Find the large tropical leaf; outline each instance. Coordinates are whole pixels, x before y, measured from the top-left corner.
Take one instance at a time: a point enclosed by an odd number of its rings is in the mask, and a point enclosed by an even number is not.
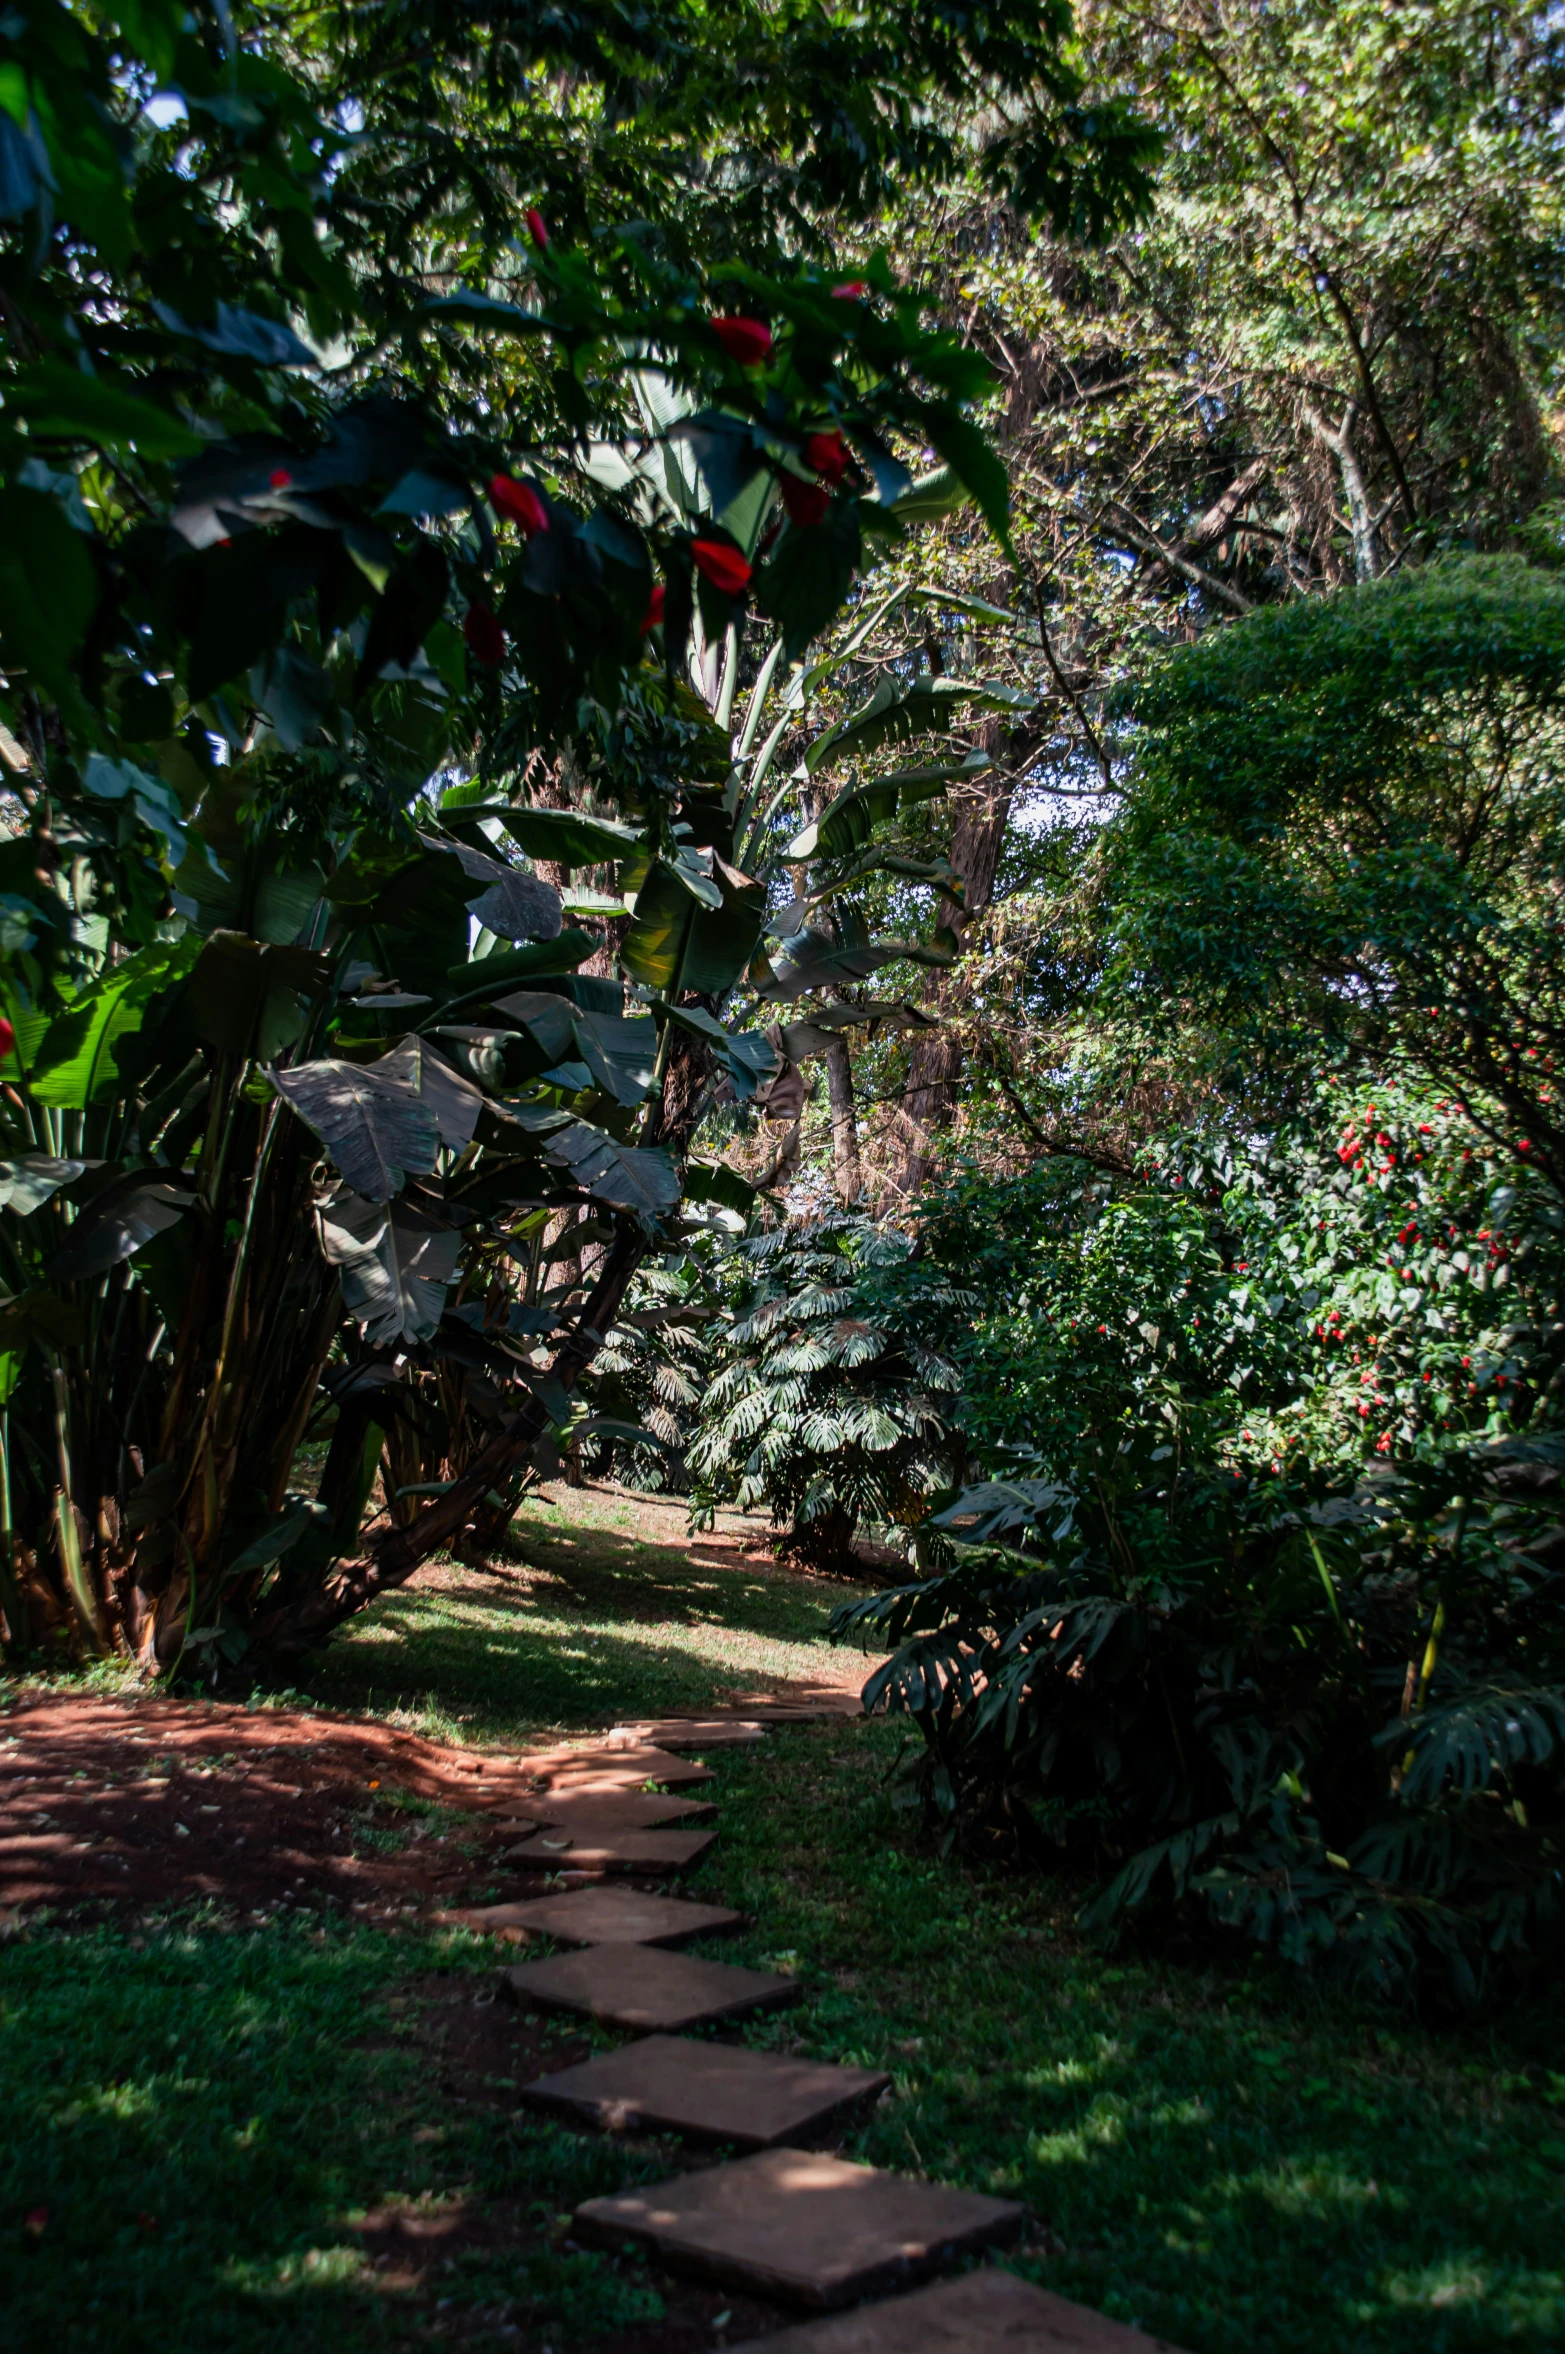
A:
[[[361,1198],[351,1191],[340,1192],[318,1215],[323,1254],[338,1271],[345,1305],[373,1344],[382,1345],[419,1341],[433,1334],[440,1322],[448,1287],[455,1275],[461,1246],[461,1235],[397,1208]]]
[[[325,1058],[286,1070],[271,1068],[267,1073],[275,1089],[318,1137],[351,1188],[369,1201],[384,1202],[400,1191],[408,1174],[429,1174],[437,1167],[440,1138],[436,1111],[406,1078],[382,1076],[375,1066],[361,1067]]]
[[[816,821],[806,826],[783,851],[784,858],[790,861],[842,856],[866,847],[877,824],[893,819],[907,809],[941,796],[950,783],[975,779],[993,766],[987,755],[975,751],[961,761],[902,770],[841,794]]]
[[[803,933],[785,943],[783,955],[775,965],[760,957],[752,969],[752,980],[763,999],[786,1001],[812,989],[866,978],[901,960],[942,967],[953,962],[958,949],[950,933],[937,933],[937,946],[898,940],[841,944],[812,933]]]
[[[622,1146],[604,1131],[581,1121],[574,1121],[547,1139],[545,1148],[548,1158],[569,1171],[577,1184],[594,1198],[634,1212],[650,1221],[674,1206],[680,1195],[680,1177],[671,1155],[659,1149]]]
[[[459,1152],[471,1143],[485,1100],[482,1091],[460,1072],[425,1039],[411,1035],[394,1050],[367,1067],[378,1077],[412,1087],[434,1115],[442,1145]]]
[[[650,1018],[630,1020],[612,1014],[585,1010],[564,998],[541,992],[521,991],[495,1001],[497,1010],[522,1023],[553,1068],[579,1061],[586,1075],[581,1084],[593,1083],[628,1108],[643,1100],[651,1086],[656,1056],[656,1026]]]
[[[886,745],[923,734],[945,733],[963,709],[1025,711],[1034,709],[1034,699],[1018,689],[921,673],[910,681],[887,677],[860,708],[816,739],[805,753],[805,769],[812,775],[825,771],[847,757],[865,757]]]
[[[302,1034],[305,1017],[300,995],[324,990],[331,970],[326,957],[298,947],[269,945],[233,931],[214,930],[197,958],[189,994],[190,1018],[198,1037],[226,1052],[270,1061]]]
[[[22,1217],[38,1209],[60,1189],[85,1173],[92,1164],[84,1160],[61,1159],[38,1153],[29,1153],[14,1159],[0,1161],[0,1208]]]
[[[729,1076],[736,1097],[742,1102],[751,1099],[762,1082],[776,1074],[783,1058],[766,1032],[732,1032],[700,1006],[679,1006],[667,1000],[658,1000],[658,1010],[669,1020],[708,1041]]]
[[[86,1206],[71,1226],[67,1240],[49,1263],[46,1272],[55,1281],[80,1280],[96,1276],[137,1252],[155,1236],[174,1224],[196,1197],[169,1182],[163,1171],[130,1171],[118,1176]]]
[[[423,836],[425,847],[454,855],[468,879],[485,887],[468,904],[471,913],[493,934],[513,941],[558,939],[563,925],[560,897],[550,886],[462,843]]]
[[[527,855],[567,868],[599,864],[630,856],[643,845],[642,832],[615,820],[570,810],[480,800],[469,804],[460,797],[473,788],[462,786],[449,789],[441,801],[443,810],[461,809],[463,816],[497,819]]]
[[[713,886],[721,899],[717,906],[702,905],[693,888],[696,878],[672,869],[661,861],[655,862],[637,890],[633,920],[621,947],[621,961],[632,978],[663,994],[720,995],[738,979],[755,950],[764,917],[765,887],[718,862]]]
[[[199,952],[200,941],[185,939],[175,943],[156,943],[134,953],[80,992],[70,1009],[54,1018],[34,1054],[28,1083],[37,1102],[60,1108],[81,1109],[111,1091],[118,1077],[117,1042],[140,1028],[151,1001],[162,991],[173,987],[191,971]]]

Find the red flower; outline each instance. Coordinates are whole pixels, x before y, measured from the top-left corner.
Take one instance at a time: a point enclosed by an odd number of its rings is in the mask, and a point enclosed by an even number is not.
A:
[[[41,2236],[47,2225],[49,2218],[49,2210],[45,2207],[37,2207],[27,2212],[24,2221],[24,2229],[31,2236],[36,2237]]]
[[[529,237],[535,248],[541,252],[546,252],[549,247],[549,238],[546,226],[540,211],[536,208],[527,208],[524,217]]]
[[[842,482],[848,470],[850,455],[841,431],[834,429],[807,435],[803,445],[804,461],[830,485],[835,486]]]
[[[0,1016],[0,1060],[9,1058],[15,1050],[15,1034],[13,1026],[7,1018]]]
[[[715,587],[728,595],[737,595],[747,586],[751,577],[751,565],[736,548],[721,542],[697,539],[692,545],[692,555],[696,568]]]
[[[289,470],[279,467],[270,474],[268,480],[270,489],[278,490],[291,486],[293,481],[293,476]]]
[[[773,338],[770,330],[763,322],[745,317],[718,317],[711,321],[713,331],[727,354],[744,366],[759,365],[772,354]]]
[[[830,492],[823,484],[805,482],[790,474],[783,474],[780,483],[782,502],[790,519],[795,525],[806,527],[818,525],[825,516],[830,500]]]
[[[507,475],[498,473],[491,477],[488,487],[491,500],[498,512],[516,524],[528,538],[550,529],[549,517],[541,499],[532,487]]]
[[[867,281],[851,280],[836,284],[831,290],[833,298],[847,300],[862,300],[868,292]]]
[[[654,584],[650,593],[646,614],[641,625],[641,634],[645,635],[663,624],[666,595],[665,585],[660,582]]]
[[[470,605],[463,623],[463,634],[476,659],[488,666],[497,666],[503,659],[505,651],[505,633],[498,619],[490,607],[483,603],[475,602]]]

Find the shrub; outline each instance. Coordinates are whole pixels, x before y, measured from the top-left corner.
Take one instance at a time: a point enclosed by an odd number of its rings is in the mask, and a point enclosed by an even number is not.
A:
[[[838,1627],[901,1646],[866,1697],[910,1715],[923,1739],[914,1781],[945,1838],[1084,1865],[1102,1882],[1084,1917],[1107,1932],[1150,1912],[1193,1914],[1388,1989],[1439,1977],[1460,1997],[1538,1964],[1558,1943],[1565,1848],[1565,1547],[1557,1494],[1565,1437],[1550,1426],[1562,1373],[1561,1214],[1552,1192],[1440,1101],[1384,1087],[1296,1135],[1232,1158],[1175,1150],[1134,1190],[1058,1164],[997,1190],[960,1179],[929,1221],[931,1261],[960,1262],[982,1289],[982,1310],[954,1346],[972,1464],[992,1475],[934,1516],[963,1552],[953,1568],[838,1613]]]
[[[856,1531],[908,1541],[907,1533],[925,1519],[932,1500],[949,1488],[960,1452],[951,1435],[949,1398],[958,1380],[952,1363],[929,1336],[948,1329],[963,1300],[958,1288],[937,1269],[915,1284],[898,1283],[913,1250],[909,1238],[851,1214],[827,1213],[738,1244],[731,1267],[737,1297],[714,1342],[716,1370],[691,1455],[697,1514],[708,1526],[717,1504],[769,1505],[774,1522],[788,1527],[787,1549],[818,1568],[848,1568]]]

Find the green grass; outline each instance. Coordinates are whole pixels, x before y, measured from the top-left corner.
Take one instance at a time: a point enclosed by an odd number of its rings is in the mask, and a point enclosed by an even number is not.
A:
[[[894,1759],[898,1735],[881,1725],[820,1727],[724,1763],[722,1845],[697,1884],[754,1913],[761,1924],[732,1957],[801,1970],[812,1989],[803,2032],[816,2055],[891,2070],[895,2089],[858,2145],[863,2157],[1027,2201],[1042,2225],[1049,2253],[1017,2266],[1047,2286],[1203,2354],[1432,2354],[1565,2345],[1565,2085],[1561,2005],[1441,2032],[1307,1991],[1266,1963],[1228,1968],[1101,1954],[1080,1945],[1069,1926],[1079,1892],[1043,1880],[967,1872],[934,1861],[869,1765]]]
[[[480,1741],[511,1741],[629,1718],[710,1707],[733,1691],[783,1681],[842,1680],[844,1654],[824,1642],[831,1609],[859,1588],[738,1559],[687,1538],[682,1506],[603,1491],[559,1489],[556,1506],[531,1498],[516,1522],[517,1562],[487,1574],[452,1569],[427,1573],[346,1629],[308,1679],[312,1695],[327,1706],[387,1713],[435,1737]]]
[[[891,2071],[894,2091],[854,2146],[867,2159],[1024,2198],[1039,2221],[1020,2268],[1054,2288],[1202,2354],[1544,2354],[1565,2344],[1565,2010],[1559,2003],[1441,2030],[1305,1990],[1269,1965],[1095,1954],[1071,1933],[1072,1889],[937,1863],[887,1788],[893,1728],[830,1724],[778,1732],[756,1752],[715,1753],[723,1837],[692,1888],[743,1905],[759,1926],[721,1952],[798,1971],[807,2001],[754,2036]],[[677,2291],[635,2264],[566,2249],[557,2220],[578,2197],[659,2171],[668,2159],[450,2101],[422,2049],[396,2028],[364,2040],[391,1985],[439,1966],[477,1987],[495,1955],[470,1937],[283,1926],[237,1933],[190,1920],[126,1937],[42,1928],[0,1950],[0,2347],[102,2350],[402,2347],[454,2331],[464,2346],[605,2347]],[[819,1632],[836,1590],[762,1570],[695,1567],[668,1542],[646,1549],[596,1496],[569,1530],[525,1532],[540,1573],[524,1592],[466,1572],[384,1603],[331,1654],[311,1688],[335,1706],[363,1698],[475,1739],[709,1701],[759,1672],[819,1673]],[[507,2217],[503,2245],[466,2249],[420,2298],[389,2292],[354,2235],[353,2218],[395,2199],[427,2213]],[[19,2225],[33,2207],[50,2210],[36,2242]],[[481,2319],[500,2310],[520,2335],[496,2336]]]

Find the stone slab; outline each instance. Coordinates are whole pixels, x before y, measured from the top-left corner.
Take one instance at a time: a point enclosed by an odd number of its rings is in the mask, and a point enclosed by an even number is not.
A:
[[[535,1820],[524,1827],[530,1830],[542,1826],[560,1826],[592,1832],[650,1828],[679,1821],[696,1822],[712,1817],[717,1811],[711,1802],[693,1798],[687,1793],[651,1794],[632,1788],[554,1789],[529,1802]]]
[[[716,1833],[705,1831],[627,1829],[610,1833],[583,1832],[578,1835],[564,1827],[543,1829],[531,1838],[503,1851],[503,1860],[517,1868],[547,1871],[562,1869],[636,1873],[679,1872],[689,1868],[713,1843]]]
[[[826,2310],[905,2285],[959,2258],[1018,2238],[1025,2212],[1018,2204],[852,2165],[823,2154],[783,2147],[645,2188],[585,2201],[572,2218],[575,2237],[603,2244],[635,2239],[672,2267],[697,2271],[758,2295]]]
[[[603,1785],[619,1788],[639,1788],[643,1782],[656,1782],[678,1787],[713,1780],[712,1770],[696,1761],[648,1744],[627,1742],[612,1749],[596,1747],[544,1754],[525,1759],[526,1770],[555,1789]]]
[[[753,2151],[778,2143],[815,2140],[866,2106],[890,2083],[888,2075],[727,2045],[653,2034],[637,2043],[532,2081],[521,2095],[526,2102],[614,2131],[664,2131]]]
[[[768,1737],[765,1725],[752,1719],[715,1718],[711,1719],[672,1719],[611,1728],[604,1745],[610,1749],[648,1744],[667,1750],[694,1749],[716,1746],[753,1744]]]
[[[785,1975],[752,1970],[635,1943],[606,1943],[511,1968],[506,1977],[518,2002],[589,2016],[601,2023],[639,2033],[675,2032],[778,2008],[800,1999],[801,1983]]]
[[[459,1918],[474,1928],[547,1936],[567,1944],[590,1946],[607,1943],[634,1943],[644,1946],[677,1946],[698,1937],[726,1934],[743,1924],[743,1914],[725,1908],[652,1894],[612,1884],[598,1884],[571,1891],[465,1911]]]
[[[1005,2271],[986,2269],[824,2320],[807,2323],[735,2348],[732,2354],[1180,2354],[1172,2345],[1047,2292]]]

